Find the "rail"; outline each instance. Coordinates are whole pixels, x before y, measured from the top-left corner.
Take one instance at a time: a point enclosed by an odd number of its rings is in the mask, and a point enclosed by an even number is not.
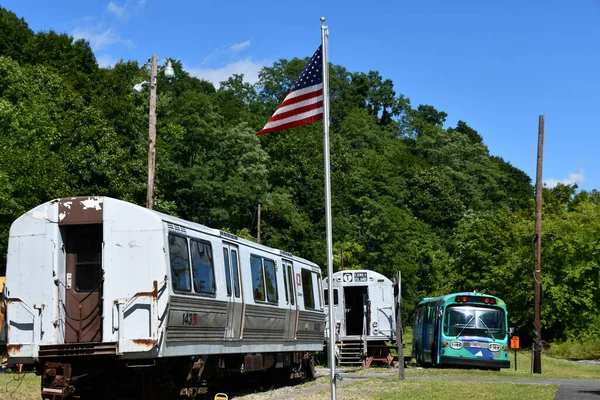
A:
[[[131,352],[148,351],[156,346],[158,339],[158,299],[159,295],[166,287],[167,282],[166,279],[161,284],[160,290],[158,281],[153,280],[153,290],[146,292],[139,292],[126,299],[115,299],[113,303],[112,324],[113,332],[117,332],[118,353]],[[146,309],[144,308],[149,305],[147,325],[140,325],[138,320],[133,324],[126,325],[126,319],[135,312]],[[137,300],[141,298],[150,298],[149,303],[141,303]],[[148,326],[149,335],[139,334]],[[126,332],[126,326],[132,328],[132,332]]]
[[[31,342],[24,341],[22,336],[16,338],[14,341],[7,337],[7,343],[10,339],[10,343],[6,346],[10,356],[18,356],[22,355],[20,350],[23,348],[23,345],[36,345],[39,343],[39,339],[43,333],[42,318],[42,314],[45,307],[44,302],[37,305],[30,306],[28,303],[20,298],[14,297],[7,297],[8,290],[5,284],[4,290],[0,296],[0,301],[2,301],[6,315],[4,316],[7,326],[11,323],[9,322],[10,310],[9,306],[13,303],[18,303],[31,317],[32,321],[31,338]]]

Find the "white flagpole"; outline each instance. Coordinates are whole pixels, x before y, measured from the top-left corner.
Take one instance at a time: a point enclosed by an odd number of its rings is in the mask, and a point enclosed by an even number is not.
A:
[[[333,305],[333,283],[332,278],[333,274],[332,229],[331,204],[330,162],[329,135],[329,92],[328,71],[327,48],[328,27],[324,25],[325,18],[321,17],[322,62],[323,84],[323,117],[324,151],[325,187],[326,217],[327,249],[328,285],[329,321],[329,360],[331,387],[331,399],[336,400],[336,383],[335,360],[335,323]]]

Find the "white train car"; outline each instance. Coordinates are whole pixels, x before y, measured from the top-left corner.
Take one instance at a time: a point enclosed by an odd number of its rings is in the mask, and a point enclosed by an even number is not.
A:
[[[265,371],[284,378],[309,376],[313,371],[311,352],[322,351],[325,323],[319,266],[302,258],[213,229],[108,197],[77,197],[52,200],[37,207],[18,218],[10,228],[4,296],[7,310],[8,336],[7,348],[11,362],[35,365],[42,378],[43,398],[61,399],[76,396],[80,398],[192,398],[198,393],[205,393],[212,379],[225,378],[249,371]]]
[[[383,360],[391,363],[392,359],[387,342],[392,342],[396,340],[396,327],[395,302],[393,282],[380,273],[368,270],[345,270],[334,273],[332,278],[333,296],[333,308],[338,362],[343,365],[359,365],[369,366],[372,361]],[[323,281],[325,303],[328,304],[328,298],[329,281],[326,277]],[[329,317],[327,316],[326,323],[326,337],[329,338]],[[327,305],[325,311],[327,315],[330,309]]]

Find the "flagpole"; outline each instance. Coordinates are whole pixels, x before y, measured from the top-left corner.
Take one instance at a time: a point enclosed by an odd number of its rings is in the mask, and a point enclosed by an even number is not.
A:
[[[333,273],[332,220],[331,213],[331,194],[330,171],[329,126],[329,91],[328,72],[327,45],[328,27],[324,25],[325,18],[321,17],[322,62],[323,84],[323,123],[324,145],[325,192],[326,214],[327,254],[328,282],[329,326],[329,360],[331,387],[331,399],[336,400],[336,383],[335,360],[335,322],[333,306],[333,283],[332,279]]]

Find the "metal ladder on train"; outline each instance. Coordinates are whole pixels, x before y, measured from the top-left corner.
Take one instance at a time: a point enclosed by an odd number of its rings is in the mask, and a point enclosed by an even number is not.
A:
[[[352,340],[341,341],[339,349],[339,356],[338,358],[340,366],[364,366],[364,355],[366,354],[366,350],[364,347],[364,343],[362,339]]]

